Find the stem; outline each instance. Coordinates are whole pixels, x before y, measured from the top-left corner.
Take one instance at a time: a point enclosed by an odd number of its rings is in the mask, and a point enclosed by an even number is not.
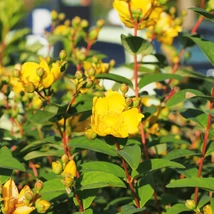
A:
[[[80,212],[84,212],[84,209],[82,205],[81,201],[78,196],[79,195],[75,194],[75,197],[79,206],[79,210]]]
[[[135,95],[138,99],[139,95],[138,80],[138,68],[139,70],[137,60],[137,54],[135,54],[134,57],[134,79],[135,85],[134,83],[135,87]]]
[[[206,155],[206,151],[207,145],[209,138],[209,131],[211,126],[212,120],[212,114],[208,114],[208,118],[207,125],[205,131],[203,142],[202,155],[202,157],[200,161],[198,172],[198,177],[201,177],[203,166]],[[198,199],[199,188],[195,188],[195,193],[194,200],[197,205]],[[209,109],[212,110],[214,106],[214,101],[211,101],[210,104]],[[214,87],[212,88],[212,92],[211,94],[214,99]]]
[[[127,184],[128,183],[133,195],[136,205],[137,208],[140,208],[140,206],[138,198],[132,182],[132,178],[130,174],[129,176],[129,174],[125,160],[121,157],[122,161],[122,163],[126,176],[127,180]],[[120,147],[115,138],[115,142],[116,148],[119,152],[120,151]]]

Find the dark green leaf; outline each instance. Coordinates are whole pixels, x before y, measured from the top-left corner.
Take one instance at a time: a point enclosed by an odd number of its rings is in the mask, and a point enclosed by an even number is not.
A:
[[[167,209],[167,210],[166,214],[178,214],[185,211],[190,211],[192,214],[192,211],[187,208],[184,203],[180,204],[176,204],[171,207],[172,208]]]
[[[126,146],[122,149],[116,152],[121,156],[122,156],[132,169],[137,169],[138,166],[140,162],[141,156],[141,151],[140,147],[136,144],[131,144],[133,145],[128,145]]]
[[[122,205],[120,214],[132,214],[141,212],[146,209],[144,208],[136,208],[134,205],[128,204],[123,206]]]
[[[175,74],[159,73],[152,73],[154,74],[149,74],[142,77],[139,82],[139,88],[141,88],[153,82],[157,82],[162,81],[168,79],[176,79],[180,80],[184,78],[183,77],[179,75]]]
[[[4,147],[2,149],[1,147],[0,154],[0,166],[1,168],[17,170],[24,171],[26,171],[24,166],[16,159],[12,156],[11,152],[8,148]]]
[[[14,171],[10,169],[0,168],[0,184],[4,184],[11,176],[13,172]]]
[[[91,150],[97,152],[103,153],[112,156],[117,156],[117,154],[116,150],[113,149],[107,144],[103,141],[99,139],[89,140],[85,137],[76,137],[78,138],[73,138],[69,143],[68,145],[74,148],[79,148]]]
[[[176,149],[172,151],[171,151],[164,156],[163,159],[171,160],[182,157],[197,155],[201,155],[201,153],[196,153],[193,151],[186,149]]]
[[[126,176],[124,170],[122,168],[115,164],[107,162],[101,161],[94,161],[90,162],[81,164],[81,168],[80,170],[84,173],[90,171],[99,171],[108,173],[113,174],[116,176],[123,178]]]
[[[122,44],[127,52],[129,52],[129,53],[134,55],[135,54],[141,54],[139,53],[143,54],[144,52],[147,53],[147,50],[150,48],[151,44],[151,43],[144,39],[140,37],[134,36],[126,36],[122,34],[121,37]]]
[[[92,209],[88,209],[83,212],[76,212],[72,214],[93,214],[93,210]]]
[[[83,208],[86,209],[90,207],[97,194],[98,190],[96,189],[87,189],[89,190],[85,190],[77,192],[77,193],[79,197],[80,199],[81,197]]]
[[[166,186],[168,188],[172,188],[189,187],[196,187],[204,189],[208,191],[214,191],[214,178],[183,178],[185,179],[181,179],[179,180],[173,181]]]
[[[96,78],[99,79],[105,79],[112,80],[119,83],[125,83],[131,87],[133,87],[133,85],[130,79],[128,79],[120,75],[109,73],[105,74],[100,74],[96,75]]]
[[[207,146],[206,154],[205,155],[206,157],[210,155],[214,152],[214,141],[210,141]]]
[[[201,8],[191,7],[193,8],[188,8],[189,10],[193,10],[194,11],[200,15],[204,16],[205,18],[213,22],[214,22],[214,14],[212,14]]]
[[[126,186],[123,181],[116,176],[112,174],[103,172],[95,171],[90,171],[92,172],[87,172],[82,175],[80,179],[77,180],[77,188],[78,186],[80,190],[93,189],[105,187],[119,187],[126,188]]]

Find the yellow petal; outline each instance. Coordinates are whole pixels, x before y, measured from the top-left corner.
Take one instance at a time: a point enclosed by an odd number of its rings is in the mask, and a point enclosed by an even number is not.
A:
[[[13,180],[10,178],[3,186],[3,190],[2,195],[3,199],[6,198],[10,198],[14,197],[12,198],[17,199],[19,194],[18,191],[18,190]]]
[[[41,57],[40,58],[40,67],[42,67],[48,74],[50,71],[50,69],[46,60]]]
[[[133,108],[124,112],[123,113],[124,118],[126,125],[127,123],[128,129],[128,133],[130,134],[134,134],[138,132],[138,127],[141,120],[144,116],[143,114],[139,113],[137,108]]]
[[[67,174],[71,175],[73,177],[77,176],[76,175],[76,169],[77,171],[76,166],[76,165],[74,161],[75,160],[70,160],[65,167],[64,171],[62,173],[63,177],[64,176]]]
[[[15,209],[15,205],[17,201],[18,200],[12,197],[10,198],[4,198],[4,203],[2,209],[3,213],[5,214],[9,214],[13,213],[13,212]]]
[[[28,214],[32,212],[35,208],[34,207],[26,206],[20,206],[19,208],[18,206],[12,214]]]

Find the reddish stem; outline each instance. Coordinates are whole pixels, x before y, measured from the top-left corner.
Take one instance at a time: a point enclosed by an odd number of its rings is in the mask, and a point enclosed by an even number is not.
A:
[[[127,180],[127,184],[128,183],[133,195],[136,205],[137,208],[140,208],[139,199],[138,201],[137,195],[134,188],[132,181],[132,178],[130,174],[129,176],[129,174],[125,160],[121,157],[122,161],[122,163],[126,176]],[[116,148],[119,152],[120,151],[120,147],[116,140],[115,141]]]
[[[29,167],[32,168],[33,172],[35,177],[38,177],[38,172],[35,165],[31,160],[29,163]]]
[[[84,209],[80,200],[77,194],[75,194],[75,197],[79,206],[79,210],[80,212],[84,212]]]
[[[206,155],[207,144],[209,139],[209,131],[211,126],[212,120],[212,114],[208,114],[208,118],[207,125],[205,131],[203,142],[202,155],[202,157],[200,161],[198,172],[198,177],[201,177],[203,166]],[[198,199],[199,188],[195,188],[195,191],[194,200],[197,205]],[[214,106],[214,102],[212,100],[210,103],[209,109],[212,110]],[[214,87],[212,88],[212,92],[211,94],[214,99]]]

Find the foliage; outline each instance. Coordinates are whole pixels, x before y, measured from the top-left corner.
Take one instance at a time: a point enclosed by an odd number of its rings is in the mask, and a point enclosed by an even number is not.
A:
[[[202,21],[206,19],[213,23],[212,0],[206,5],[201,0],[201,8],[191,8],[199,17],[191,33],[181,32],[181,26],[185,18],[185,11],[178,18],[175,8],[166,6],[166,1],[162,0],[157,1],[149,0],[143,5],[137,0],[124,1],[115,0],[113,4],[124,24],[133,30],[133,35],[121,35],[121,44],[134,61],[130,64],[126,64],[114,70],[115,63],[113,59],[106,63],[102,54],[93,51],[93,45],[97,42],[99,33],[104,27],[104,20],[98,20],[95,27],[89,28],[87,20],[76,17],[68,21],[64,14],[51,11],[52,22],[51,31],[43,33],[49,44],[47,56],[39,57],[37,52],[42,48],[41,44],[33,44],[31,48],[27,46],[26,39],[29,29],[13,30],[24,15],[24,3],[20,1],[13,2],[14,7],[9,7],[11,0],[0,1],[1,18],[0,23],[0,174],[0,212],[5,214],[22,213],[82,213],[87,214],[106,213],[168,213],[214,213],[214,200],[212,194],[214,187],[213,173],[214,151],[213,141],[214,137],[213,112],[214,98],[214,80],[212,72],[207,72],[208,76],[182,64],[183,60],[188,62],[188,53],[185,49],[197,45],[212,64],[214,56],[213,51],[214,43],[195,34]],[[51,54],[53,46],[60,43],[64,46],[55,60]],[[116,70],[129,69],[134,78],[127,78]],[[178,51],[173,45],[173,41],[178,36],[183,49]],[[104,80],[112,80],[115,84],[111,90],[107,90]],[[155,52],[154,40],[159,40],[161,48],[161,53]],[[75,73],[68,72],[71,66],[75,67]],[[140,33],[142,29],[146,32],[143,39]],[[146,56],[151,60],[145,61]]]

